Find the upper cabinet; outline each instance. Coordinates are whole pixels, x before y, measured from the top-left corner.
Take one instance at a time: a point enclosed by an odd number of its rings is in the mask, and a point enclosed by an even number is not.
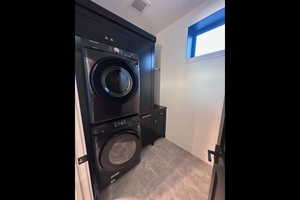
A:
[[[75,34],[83,37],[113,46],[138,54],[139,58],[139,64],[141,76],[140,85],[140,113],[144,114],[152,112],[154,105],[154,49],[156,38],[152,35],[103,8],[93,2],[84,0],[76,0],[75,9]]]
[[[90,11],[78,6],[76,6],[75,30],[76,34],[92,40],[118,47],[124,49],[129,50],[130,40],[132,40],[132,37],[135,37],[131,32],[119,26],[115,23],[108,20]]]

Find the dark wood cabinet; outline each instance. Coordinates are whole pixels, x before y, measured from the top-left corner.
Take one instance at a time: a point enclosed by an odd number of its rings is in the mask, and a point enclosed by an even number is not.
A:
[[[141,118],[141,129],[142,143],[143,147],[144,147],[150,144],[153,144],[154,140],[154,136],[153,121],[153,116],[151,112],[150,114],[142,115]]]
[[[139,58],[140,76],[140,114],[142,117],[142,130],[146,143],[150,142],[151,144],[155,139],[157,135],[161,135],[161,130],[165,129],[163,124],[161,124],[162,116],[155,114],[154,110],[154,55],[156,38],[150,34],[114,14],[98,5],[90,1],[84,0],[75,0],[75,34],[88,39],[93,40],[120,48],[138,54]]]
[[[155,139],[159,138],[160,137],[165,137],[166,127],[166,107],[160,106],[155,106],[153,113],[153,123]]]
[[[75,0],[75,35],[83,37],[87,39],[93,40],[113,46],[135,53],[139,56],[140,77],[140,105],[141,131],[143,146],[151,144],[159,137],[164,136],[165,128],[165,110],[162,116],[154,107],[154,55],[156,38],[152,35],[144,31],[138,27],[130,23],[91,1],[85,0]],[[83,124],[85,135],[89,136],[86,138],[88,155],[90,156],[90,164],[91,175],[94,191],[94,196],[97,196],[98,183],[96,174],[97,172],[92,140],[89,133],[91,132],[91,125],[90,123],[87,102],[84,85],[78,84],[78,90],[80,101],[80,105],[82,113]],[[80,65],[76,65],[76,75],[77,83],[85,83],[84,72]],[[82,57],[79,54],[76,58]]]
[[[154,65],[153,61],[154,51],[154,43],[148,42],[143,42],[145,43],[140,43],[144,46],[140,46],[138,53],[140,60],[139,59],[140,71],[140,77],[141,75],[140,84],[140,112],[142,115],[145,114],[152,112],[154,105],[154,76],[153,78],[154,72]]]
[[[128,50],[130,45],[130,38],[134,37],[133,33],[104,18],[99,16],[92,12],[79,6],[76,6],[75,29],[76,34],[83,37],[103,43]]]
[[[144,115],[141,116],[141,130],[142,140],[143,146],[146,146],[150,144],[154,144],[155,140],[159,139],[157,138],[165,137],[166,125],[166,107],[159,106],[155,106],[153,110],[150,114]]]
[[[139,55],[139,65],[141,74],[140,85],[140,114],[146,114],[152,112],[154,105],[154,49],[156,38],[148,33],[133,25],[101,7],[91,2],[83,0],[76,0],[75,9],[75,34],[86,38],[110,45],[135,53]]]

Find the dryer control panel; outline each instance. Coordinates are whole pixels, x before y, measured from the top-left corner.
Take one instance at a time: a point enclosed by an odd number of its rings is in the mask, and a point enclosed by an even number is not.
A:
[[[98,50],[113,54],[126,57],[134,60],[138,60],[138,58],[139,58],[137,54],[121,49],[116,47],[101,43],[100,43],[96,41],[85,39],[83,39],[84,43],[86,47],[91,48],[95,50]]]

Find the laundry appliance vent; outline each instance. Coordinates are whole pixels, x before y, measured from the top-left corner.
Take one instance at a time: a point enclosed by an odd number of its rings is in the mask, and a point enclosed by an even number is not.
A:
[[[138,10],[138,11],[143,12],[143,11],[145,8],[150,6],[151,4],[152,3],[148,0],[134,0],[132,4],[131,3],[132,7],[133,7]]]

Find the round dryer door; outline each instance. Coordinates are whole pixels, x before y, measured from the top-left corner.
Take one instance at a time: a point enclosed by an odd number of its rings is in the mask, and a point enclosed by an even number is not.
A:
[[[133,66],[121,59],[117,58],[111,58],[109,59],[101,60],[96,63],[93,68],[91,75],[91,84],[94,91],[99,97],[103,95],[112,99],[121,100],[127,100],[130,96],[134,94],[138,86],[138,81],[136,76],[133,70]]]
[[[118,97],[123,97],[129,94],[132,89],[133,85],[133,79],[128,71],[120,66],[112,66],[110,67],[105,69],[102,75],[101,80],[101,85],[108,94],[113,97],[120,98]]]
[[[141,147],[141,143],[139,138],[135,135],[130,132],[123,132],[122,134],[118,134],[112,137],[106,144],[103,148],[100,154],[99,160],[102,167],[107,170],[116,170],[125,167],[131,162],[129,161],[136,160],[140,155]]]

